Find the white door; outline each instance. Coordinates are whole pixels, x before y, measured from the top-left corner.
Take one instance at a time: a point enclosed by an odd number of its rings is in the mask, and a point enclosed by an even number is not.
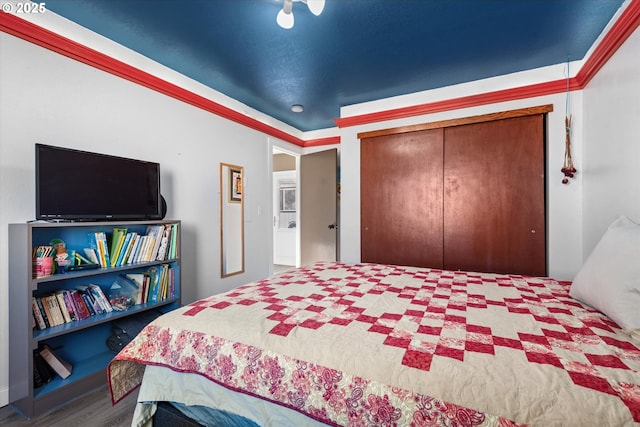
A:
[[[318,261],[335,261],[337,256],[337,152],[337,148],[306,155],[300,157],[300,187],[299,197],[300,219],[300,260],[302,266]]]
[[[297,207],[296,170],[288,171],[277,171],[273,173],[273,241],[273,260],[274,264],[281,265],[296,266],[297,215]]]

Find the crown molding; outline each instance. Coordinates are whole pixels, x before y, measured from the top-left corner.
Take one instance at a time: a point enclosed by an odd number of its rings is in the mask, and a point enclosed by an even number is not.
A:
[[[337,126],[342,128],[390,120],[399,119],[440,112],[472,107],[494,103],[509,101],[564,92],[568,90],[582,90],[640,24],[640,0],[632,0],[604,37],[576,75],[568,81],[565,79],[518,87],[502,90],[455,98],[417,105],[335,119]]]
[[[187,90],[74,41],[11,14],[0,11],[0,30],[7,33],[91,66],[138,84],[268,135],[304,148],[340,143],[340,136],[304,140],[195,93]],[[390,120],[521,99],[583,89],[640,24],[640,0],[632,0],[575,76],[568,81],[564,79],[490,92],[365,114],[334,119],[337,126],[342,128]]]
[[[153,75],[58,34],[11,14],[0,12],[0,30],[19,38],[83,63],[176,99],[219,116],[274,137],[304,148],[309,143],[314,143],[314,141],[305,141],[299,138],[270,125],[264,123],[248,116]]]

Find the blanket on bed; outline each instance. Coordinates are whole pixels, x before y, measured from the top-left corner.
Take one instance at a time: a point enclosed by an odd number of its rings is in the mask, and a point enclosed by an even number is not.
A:
[[[197,373],[228,388],[262,398],[296,410],[325,423],[335,425],[541,425],[640,425],[640,346],[607,317],[569,297],[569,283],[546,278],[464,272],[369,264],[318,263],[256,282],[195,302],[158,318],[112,360],[107,371],[114,404],[140,384],[145,365],[165,366],[177,372]]]

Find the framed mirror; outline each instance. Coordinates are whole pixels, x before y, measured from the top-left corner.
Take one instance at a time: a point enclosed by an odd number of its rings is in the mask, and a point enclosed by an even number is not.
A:
[[[221,247],[221,277],[226,277],[244,272],[244,199],[243,189],[244,167],[225,163],[220,163],[220,225]]]

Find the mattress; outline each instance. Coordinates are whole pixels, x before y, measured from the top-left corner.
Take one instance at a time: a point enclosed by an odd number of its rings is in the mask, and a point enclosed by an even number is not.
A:
[[[142,384],[146,366],[162,367],[161,381],[143,388],[145,401],[173,400],[190,405],[199,400],[190,394],[190,377],[234,395],[245,396],[302,416],[310,422],[344,426],[387,425],[567,426],[604,425],[640,425],[640,343],[606,316],[568,296],[570,283],[549,278],[453,271],[387,265],[326,262],[296,269],[194,302],[154,320],[108,366],[110,390],[114,404]],[[207,400],[206,406],[222,409],[231,397]],[[260,425],[277,425],[251,414],[247,418]],[[150,413],[141,409],[134,422],[144,423]]]

